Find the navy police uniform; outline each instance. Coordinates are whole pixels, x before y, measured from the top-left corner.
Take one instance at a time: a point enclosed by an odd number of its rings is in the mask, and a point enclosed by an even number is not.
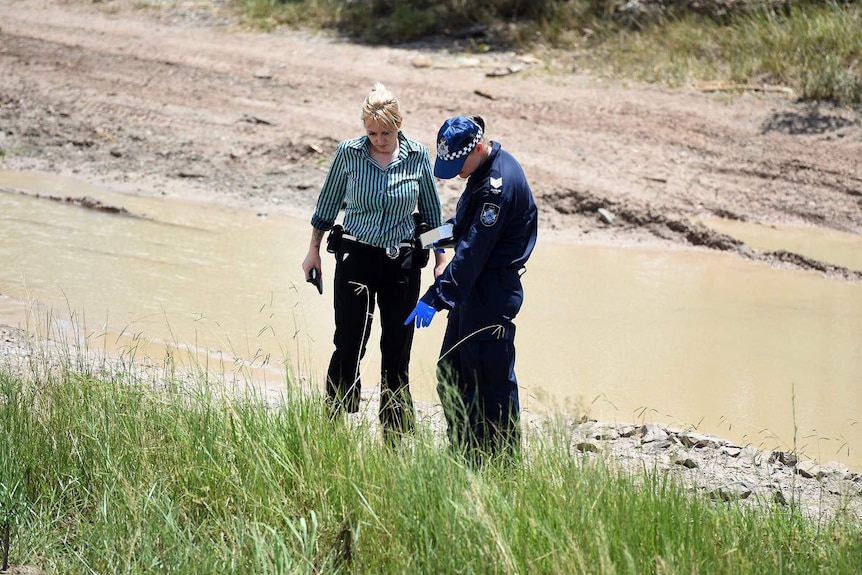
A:
[[[467,452],[513,452],[520,443],[519,418],[520,408],[517,381],[515,373],[514,320],[523,302],[521,275],[537,239],[537,208],[525,175],[517,160],[496,142],[492,142],[489,158],[469,178],[453,219],[454,257],[421,300],[436,310],[449,309],[448,322],[438,363],[438,390],[447,420],[450,444]]]

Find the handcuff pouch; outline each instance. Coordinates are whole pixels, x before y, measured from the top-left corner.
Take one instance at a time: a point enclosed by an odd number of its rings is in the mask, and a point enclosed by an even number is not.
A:
[[[427,223],[421,221],[421,217],[418,212],[414,212],[413,215],[415,225],[413,242],[414,246],[412,252],[414,269],[420,269],[426,267],[430,259],[430,249],[423,249],[422,243],[420,239],[420,235],[431,229]]]
[[[338,251],[344,231],[343,226],[336,224],[331,229],[327,237],[326,244],[326,248],[327,252],[335,254]]]

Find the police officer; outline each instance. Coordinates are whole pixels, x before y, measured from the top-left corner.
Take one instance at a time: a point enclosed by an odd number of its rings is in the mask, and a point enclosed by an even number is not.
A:
[[[458,176],[467,181],[452,219],[454,252],[451,262],[419,301],[405,323],[415,322],[418,328],[429,326],[437,310],[449,310],[448,322],[438,363],[438,391],[447,421],[450,444],[473,460],[480,462],[488,455],[514,454],[520,445],[519,396],[515,373],[514,320],[522,305],[523,291],[520,277],[535,245],[537,234],[537,208],[523,170],[517,160],[496,142],[485,139],[485,124],[483,118],[459,116],[447,119],[438,132],[434,175],[445,180]]]

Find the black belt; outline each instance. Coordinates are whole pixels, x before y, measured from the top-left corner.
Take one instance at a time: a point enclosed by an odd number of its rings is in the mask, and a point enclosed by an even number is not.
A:
[[[374,245],[368,242],[363,241],[352,235],[345,233],[342,236],[343,239],[378,249],[383,250],[388,257],[393,260],[398,258],[401,248],[410,248],[414,247],[414,243],[410,241],[403,241],[396,245],[383,248]]]

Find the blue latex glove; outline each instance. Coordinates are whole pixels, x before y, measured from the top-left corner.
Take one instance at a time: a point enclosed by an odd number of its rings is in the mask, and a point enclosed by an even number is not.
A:
[[[436,312],[435,309],[424,302],[420,300],[417,303],[414,309],[405,321],[403,325],[407,325],[414,321],[417,328],[423,328],[430,325]]]

